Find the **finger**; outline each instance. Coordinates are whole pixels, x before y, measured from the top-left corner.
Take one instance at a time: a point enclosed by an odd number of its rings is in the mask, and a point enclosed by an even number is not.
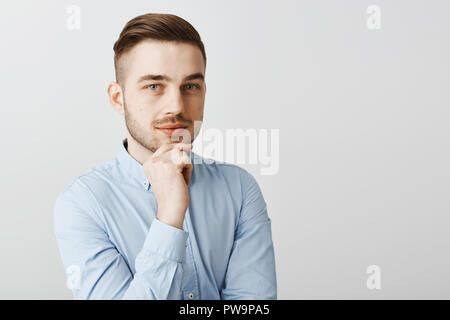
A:
[[[176,148],[179,149],[183,151],[188,151],[192,150],[192,144],[182,143],[178,143],[173,145],[175,149]]]
[[[168,152],[168,156],[172,159],[170,159],[180,170],[181,171],[184,167],[187,164],[191,164],[190,155],[186,152],[178,148],[174,148],[174,149]]]
[[[184,161],[183,159],[189,158],[190,160],[190,151],[192,147],[187,145],[177,145],[179,146],[175,146],[170,150],[163,156],[164,158],[169,157],[172,162],[176,164],[177,164]]]
[[[156,150],[152,156],[153,157],[157,157],[166,152],[172,149],[174,147],[170,144],[163,144]]]
[[[164,153],[169,151],[173,149],[174,148],[187,151],[192,149],[192,144],[180,143],[175,144],[167,143],[162,145],[155,151],[155,153],[151,156],[156,157],[157,157]]]
[[[183,174],[187,185],[189,185],[191,178],[193,169],[193,165],[192,164],[187,166],[183,169]]]

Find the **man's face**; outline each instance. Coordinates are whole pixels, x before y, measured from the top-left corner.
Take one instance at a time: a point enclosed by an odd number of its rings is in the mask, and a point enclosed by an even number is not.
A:
[[[200,49],[193,45],[187,43],[147,40],[139,43],[121,57],[120,62],[123,72],[124,107],[126,126],[131,136],[140,144],[154,153],[163,143],[176,143],[174,137],[180,133],[184,135],[189,131],[188,140],[183,137],[183,142],[192,142],[198,134],[199,127],[194,133],[194,121],[202,121],[206,88],[204,80],[205,70],[205,63]],[[161,129],[168,126],[180,124],[184,129],[175,130]]]

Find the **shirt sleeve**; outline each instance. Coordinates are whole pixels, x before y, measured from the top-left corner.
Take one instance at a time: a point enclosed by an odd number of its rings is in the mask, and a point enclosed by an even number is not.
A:
[[[55,233],[59,249],[65,269],[68,274],[67,284],[72,290],[75,299],[121,299],[178,300],[182,299],[181,291],[182,279],[182,264],[185,260],[185,244],[188,237],[188,232],[166,224],[155,218],[150,227],[142,248],[135,260],[136,273],[132,273],[127,263],[110,239],[102,224],[93,212],[98,209],[98,204],[94,203],[93,195],[88,195],[78,186],[65,191],[58,196],[54,209],[54,223]]]
[[[266,203],[259,187],[253,176],[243,169],[241,169],[241,180],[243,199],[238,225],[235,231],[234,241],[225,279],[225,285],[221,292],[221,299],[226,300],[240,300],[244,299],[273,300],[277,300],[277,286],[274,250],[272,239],[271,224],[271,220],[268,215]]]

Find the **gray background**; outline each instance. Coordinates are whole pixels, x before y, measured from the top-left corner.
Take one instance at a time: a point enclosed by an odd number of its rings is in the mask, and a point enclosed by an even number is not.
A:
[[[125,133],[124,119],[109,106],[105,86],[114,78],[112,46],[125,23],[137,15],[150,12],[174,13],[189,21],[196,27],[205,43],[208,59],[206,78],[208,89],[205,106],[205,128],[280,128],[280,169],[278,175],[262,176],[257,165],[244,165],[255,177],[262,188],[273,224],[279,299],[354,298],[364,299],[395,298],[450,298],[449,251],[450,168],[450,107],[450,34],[450,1],[196,1],[31,1],[3,1],[0,8],[1,84],[1,134],[0,299],[71,299],[53,232],[53,208],[55,197],[72,179],[114,156]],[[81,29],[71,31],[66,28],[66,6],[77,3],[81,9]],[[373,3],[381,7],[381,30],[368,30],[366,8]],[[381,290],[368,290],[366,268],[373,263],[381,267]]]

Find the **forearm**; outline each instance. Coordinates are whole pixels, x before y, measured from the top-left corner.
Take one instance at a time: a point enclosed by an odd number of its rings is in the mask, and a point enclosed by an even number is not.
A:
[[[136,273],[122,299],[178,300],[181,299],[182,273],[183,273],[182,264],[185,260],[185,246],[188,235],[188,232],[174,227],[162,222],[155,218],[151,226],[143,247],[136,259]]]

